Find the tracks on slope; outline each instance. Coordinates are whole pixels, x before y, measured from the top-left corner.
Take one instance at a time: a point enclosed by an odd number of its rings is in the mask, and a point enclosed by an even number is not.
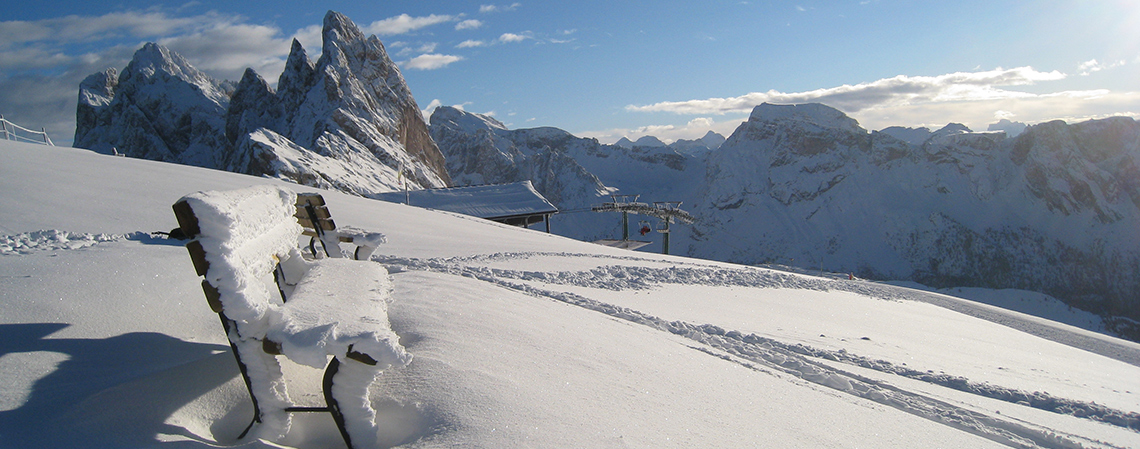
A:
[[[534,296],[552,299],[684,337],[703,345],[699,350],[756,369],[749,362],[798,377],[806,381],[879,403],[1013,447],[1072,448],[1084,447],[1082,442],[1114,447],[1075,435],[1065,435],[1029,423],[984,414],[828,365],[823,359],[900,376],[990,398],[1022,404],[1057,413],[1078,416],[1140,431],[1140,414],[1127,413],[1100,405],[972,382],[962,377],[924,372],[839,351],[827,351],[721,328],[710,324],[697,325],[680,321],[668,321],[642,312],[597,301],[577,294],[539,288],[521,281],[611,289],[644,289],[656,284],[694,284],[849,291],[888,300],[923,300],[919,294],[885,285],[866,283],[854,284],[746,268],[715,268],[693,263],[677,263],[667,268],[611,265],[575,272],[543,272],[498,269],[471,265],[502,260],[548,256],[606,258],[629,262],[658,262],[644,258],[555,253],[500,253],[468,257],[432,259],[374,258],[396,271],[407,270],[437,272],[472,278]]]

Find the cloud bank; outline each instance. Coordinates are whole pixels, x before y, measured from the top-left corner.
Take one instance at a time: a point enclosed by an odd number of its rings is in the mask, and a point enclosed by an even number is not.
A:
[[[754,92],[735,97],[662,102],[645,105],[626,105],[626,111],[644,113],[670,113],[680,115],[724,116],[725,120],[709,125],[692,122],[667,128],[658,128],[663,134],[694,138],[711,129],[730,132],[729,124],[739,124],[755,106],[765,102],[782,104],[821,103],[837,108],[858,120],[864,128],[874,130],[895,126],[940,128],[950,122],[962,123],[975,130],[985,130],[988,125],[1002,118],[1033,124],[1058,119],[1072,123],[1118,115],[1140,118],[1140,92],[1115,92],[1105,89],[1049,91],[1041,88],[1032,89],[1039,93],[1012,89],[1017,86],[1028,86],[1066,79],[1067,75],[1058,71],[1042,72],[1029,67],[973,72],[958,72],[935,76],[912,76],[902,75],[870,82],[798,92]],[[618,129],[589,133],[603,141],[615,140],[625,134],[632,139],[645,134],[646,126],[636,129]],[[1082,74],[1120,65],[1101,64],[1092,59],[1078,67]]]
[[[774,103],[796,103],[817,102],[827,104],[849,113],[853,113],[873,108],[931,103],[990,100],[1030,97],[1034,94],[1004,89],[1002,87],[1029,85],[1039,82],[1064,79],[1066,75],[1057,71],[1041,72],[1029,67],[998,69],[981,72],[959,72],[936,76],[909,76],[903,75],[871,82],[792,93],[770,90],[766,92],[755,92],[736,97],[664,102],[647,105],[628,105],[626,110],[638,112],[670,112],[682,114],[720,114],[748,112],[755,106],[765,102]]]

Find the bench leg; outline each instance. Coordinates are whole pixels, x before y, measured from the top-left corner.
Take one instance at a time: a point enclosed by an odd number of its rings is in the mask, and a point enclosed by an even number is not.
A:
[[[353,449],[351,438],[347,430],[344,415],[341,413],[339,404],[333,394],[334,383],[334,379],[339,370],[340,363],[338,358],[333,357],[326,369],[323,380],[323,391],[328,409],[334,420],[341,435],[349,449]]]
[[[250,397],[253,407],[254,416],[250,423],[241,433],[238,437],[239,440],[244,438],[252,428],[255,423],[259,423],[261,420],[259,404],[256,395],[254,395],[246,365],[242,361],[238,348],[231,340],[230,346],[238,366],[241,375]],[[231,324],[229,319],[223,314],[219,314],[220,319],[227,337],[231,332]]]
[[[341,360],[334,357],[326,371],[324,389],[329,410],[349,448],[361,448],[377,446],[376,412],[371,403],[369,391],[381,371],[375,366],[352,359]]]

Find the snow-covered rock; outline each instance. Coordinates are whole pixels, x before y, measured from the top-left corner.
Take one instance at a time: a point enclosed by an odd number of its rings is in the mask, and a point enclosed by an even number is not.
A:
[[[180,56],[158,44],[146,44],[118,77],[113,69],[89,76],[80,86],[75,145],[106,153],[116,151],[125,155],[285,179],[313,186],[334,188],[361,195],[394,190],[405,177],[416,187],[443,187],[450,183],[443,159],[400,72],[375,36],[366,37],[350,19],[331,10],[324,19],[322,56],[315,64],[309,60],[303,47],[295,40],[276,91],[250,68],[236,85],[211,79]]]
[[[115,80],[113,70],[92,74],[80,84],[75,146],[107,153],[117,152],[135,157],[209,167],[219,167],[224,153],[224,114],[229,105],[228,86],[212,79],[192,66],[184,58],[160,45],[148,43],[136,52],[133,59]]]

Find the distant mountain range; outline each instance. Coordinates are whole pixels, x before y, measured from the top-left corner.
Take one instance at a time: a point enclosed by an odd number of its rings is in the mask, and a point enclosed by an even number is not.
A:
[[[553,232],[584,240],[620,237],[618,216],[588,211],[614,193],[640,195],[640,202],[681,201],[698,222],[671,228],[672,253],[747,264],[777,264],[877,279],[911,280],[935,287],[971,286],[1041,291],[1106,317],[1115,332],[1140,340],[1140,164],[1140,124],[1126,117],[1071,124],[1058,121],[1029,126],[1002,121],[989,132],[975,132],[955,123],[937,130],[893,127],[871,132],[838,110],[821,104],[761,105],[727,138],[711,132],[700,139],[664,143],[650,136],[609,145],[552,127],[512,130],[491,117],[446,106],[435,109],[428,127],[399,70],[376,37],[365,37],[347,17],[330,11],[324,19],[322,56],[313,64],[296,41],[275,89],[250,69],[239,83],[214,81],[159,44],[146,44],[120,74],[113,69],[89,76],[80,86],[75,145],[93,150],[271,177],[368,196],[399,189],[405,181],[415,188],[529,181],[563,212],[552,221]],[[653,242],[645,250],[660,251],[660,234],[637,237]],[[657,226],[655,219],[634,215],[633,223]]]
[[[679,200],[699,219],[695,225],[672,227],[674,253],[746,264],[779,264],[878,279],[906,279],[937,287],[970,286],[1044,291],[1081,308],[1112,317],[1108,325],[1119,333],[1136,337],[1140,315],[1140,232],[1140,125],[1130,118],[1114,118],[1071,125],[1058,121],[1031,126],[1012,139],[1004,132],[974,132],[957,123],[935,130],[894,127],[870,133],[840,111],[821,104],[783,105],[759,105],[723,144],[698,152],[684,152],[650,137],[608,146],[552,128],[509,130],[492,118],[450,108],[439,108],[431,119],[432,134],[446,157],[453,178],[461,182],[501,182],[530,179],[562,209],[576,210],[604,200],[606,191],[640,195],[643,201]],[[620,235],[613,217],[570,215],[556,218],[555,232],[582,239]],[[535,170],[534,160],[562,159],[561,171]]]

